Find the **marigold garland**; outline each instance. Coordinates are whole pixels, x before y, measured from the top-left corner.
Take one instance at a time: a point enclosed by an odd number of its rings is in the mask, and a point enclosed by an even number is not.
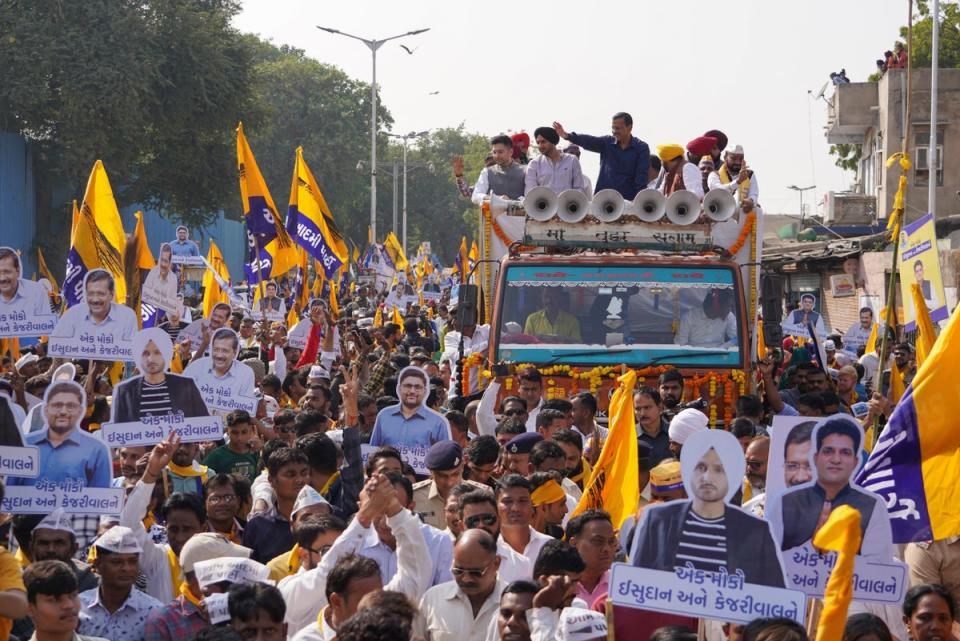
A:
[[[494,232],[502,243],[508,248],[515,242],[509,237],[499,225],[491,214],[489,208],[489,203],[484,203],[482,207],[482,212],[485,218],[490,224]],[[521,245],[519,249],[521,251],[532,251],[536,247]]]
[[[755,211],[752,211],[747,214],[746,221],[736,241],[728,250],[729,254],[732,256],[736,255],[742,248],[747,239],[752,233],[756,220],[756,215]]]

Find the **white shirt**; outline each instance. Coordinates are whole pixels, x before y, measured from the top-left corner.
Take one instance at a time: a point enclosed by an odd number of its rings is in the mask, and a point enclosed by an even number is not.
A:
[[[729,346],[736,343],[737,335],[737,326],[736,319],[732,313],[728,313],[725,319],[713,318],[708,318],[702,307],[699,306],[690,310],[681,320],[674,344],[704,347],[720,347]]]
[[[451,573],[453,548],[453,540],[443,532],[425,523],[421,527],[431,560],[432,571],[428,583],[428,587],[454,580]],[[383,584],[387,584],[397,573],[397,553],[381,541],[375,528],[369,528],[357,553],[374,560],[378,563]]]
[[[473,189],[471,197],[471,202],[481,207],[490,190],[489,181],[489,168],[485,167],[480,173]],[[512,164],[517,164],[515,159]]]
[[[316,621],[321,609],[327,605],[325,591],[327,576],[341,558],[358,551],[363,543],[366,530],[360,523],[358,519],[354,519],[337,539],[316,568],[296,575],[279,588],[287,606],[285,621],[289,624],[289,636],[313,624],[316,629]],[[392,517],[386,519],[397,541],[397,573],[383,588],[404,593],[409,598],[416,602],[428,587],[432,571],[432,561],[421,530],[418,517],[405,508]],[[303,639],[321,638],[308,636]]]
[[[453,366],[451,376],[448,398],[454,398],[457,394],[457,369],[455,365],[459,357],[459,346],[461,334],[459,331],[450,331],[444,338],[444,349],[441,360],[449,360]],[[490,325],[476,325],[472,336],[464,336],[464,357],[476,352],[485,352],[489,343]],[[478,378],[475,367],[470,376],[471,393],[478,390]]]
[[[533,569],[533,561],[513,550],[503,539],[498,537],[497,542],[497,553],[500,558],[500,564],[498,572],[499,578],[508,584],[517,580],[528,580],[532,579]]]
[[[146,582],[146,593],[162,603],[169,603],[174,597],[173,577],[171,575],[168,553],[170,549],[169,544],[156,544],[147,534],[142,522],[146,515],[153,492],[155,484],[138,481],[129,495],[119,517],[119,525],[130,528],[141,543],[142,549],[140,556],[140,571],[144,574]]]
[[[539,532],[532,527],[528,526],[530,538],[524,549],[520,554],[531,562],[531,569],[537,558],[541,549],[547,542],[555,540],[553,537]],[[499,538],[499,540],[512,549],[508,542],[503,537],[502,532]]]
[[[462,593],[455,581],[448,582],[431,588],[424,594],[420,604],[420,609],[425,620],[427,641],[486,641],[491,620],[497,617],[501,595],[507,584],[499,576],[493,590],[484,602],[475,617],[469,598]]]
[[[864,367],[864,375],[861,382],[865,385],[869,385],[874,389],[876,389],[875,379],[877,371],[879,367],[879,358],[877,354],[873,352],[865,353],[859,360],[860,364]]]
[[[138,590],[134,587],[125,601],[115,612],[111,613],[101,604],[99,587],[82,592],[78,595],[81,606],[77,630],[78,634],[102,637],[115,641],[143,641],[145,637],[144,632],[146,619],[150,612],[163,606],[160,601]]]
[[[584,180],[578,157],[560,152],[560,158],[555,162],[545,155],[541,155],[529,162],[525,171],[525,195],[532,189],[539,186],[547,186],[557,194],[568,189],[574,189],[584,192]]]
[[[7,314],[22,311],[30,318],[42,316],[55,316],[51,311],[49,298],[46,289],[39,283],[20,278],[18,280],[17,291],[11,299],[7,299],[0,295],[0,314]]]
[[[724,189],[735,196],[739,202],[739,184],[734,175],[729,183],[723,183],[718,172],[714,171],[708,177],[708,190],[719,189]],[[747,196],[754,201],[755,205],[758,201],[759,191],[756,172],[750,178],[750,185],[747,191]]]

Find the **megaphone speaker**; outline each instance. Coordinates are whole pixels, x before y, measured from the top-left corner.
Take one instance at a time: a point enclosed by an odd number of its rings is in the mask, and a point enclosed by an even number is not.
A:
[[[495,214],[506,213],[511,213],[521,209],[521,202],[514,200],[504,199],[494,194],[490,196],[489,206],[491,213]]]
[[[548,187],[540,186],[531,190],[524,199],[523,206],[528,217],[536,221],[545,222],[549,220],[556,214],[558,203],[557,197],[553,190]]]
[[[707,193],[703,201],[703,213],[710,219],[715,222],[723,222],[731,218],[736,213],[736,200],[730,193],[723,189],[714,189]]]
[[[666,198],[659,190],[653,189],[645,189],[638,193],[633,202],[633,212],[640,220],[650,223],[658,221],[664,216],[666,209]]]
[[[458,327],[464,327],[477,325],[478,313],[477,303],[479,294],[479,287],[474,284],[461,284],[458,291],[457,310],[457,319]]]
[[[666,205],[666,215],[669,221],[676,225],[689,225],[694,223],[700,215],[700,200],[693,192],[685,190],[680,190],[673,193],[667,198]]]
[[[577,223],[583,220],[588,212],[589,202],[587,198],[581,191],[572,189],[562,191],[557,198],[557,209],[559,218],[563,221],[569,223]]]
[[[613,189],[604,189],[594,195],[591,205],[591,212],[599,221],[607,223],[615,221],[620,218],[623,213],[625,204],[622,195],[617,191]]]

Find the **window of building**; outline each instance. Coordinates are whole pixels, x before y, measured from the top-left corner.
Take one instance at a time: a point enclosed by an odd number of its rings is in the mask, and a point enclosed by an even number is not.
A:
[[[929,185],[930,165],[930,142],[929,127],[925,130],[916,132],[915,137],[914,185],[919,186]],[[944,129],[938,126],[937,139],[936,168],[936,186],[943,186]]]

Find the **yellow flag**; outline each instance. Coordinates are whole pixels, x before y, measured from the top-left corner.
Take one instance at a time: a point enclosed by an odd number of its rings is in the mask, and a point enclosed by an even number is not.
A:
[[[934,326],[929,314],[929,311],[924,300],[921,288],[918,283],[912,283],[911,288],[914,305],[917,331],[916,344],[916,359],[917,367],[919,368],[932,350],[937,337]]]
[[[150,270],[157,264],[148,243],[143,220],[143,213],[137,210],[135,217],[137,221],[134,233],[134,238],[136,245],[136,265],[139,269]]]
[[[312,292],[313,298],[320,298],[322,294],[322,290],[325,277],[323,269],[318,261],[314,260],[315,272],[315,278],[313,283]]]
[[[879,324],[874,322],[870,334],[867,340],[865,348],[865,353],[877,353],[877,348],[878,330]]]
[[[403,328],[403,319],[399,309],[400,308],[394,307],[393,313],[392,322]]]
[[[52,293],[55,295],[59,295],[59,286],[57,281],[48,267],[45,260],[42,250],[38,247],[38,266],[41,277],[46,278],[50,283],[52,287]]]
[[[374,327],[383,327],[383,320],[382,307],[378,306],[375,313],[373,324]]]
[[[337,291],[340,284],[340,274],[336,280],[336,281],[330,280],[329,305],[332,316],[335,321],[339,318],[340,312],[337,296]]]
[[[408,262],[404,253],[401,245],[395,234],[391,231],[387,235],[384,242],[384,247],[390,260],[392,261],[396,270],[406,270],[408,267]]]
[[[816,637],[817,641],[841,641],[847,617],[847,612],[853,597],[853,578],[855,558],[861,544],[860,512],[849,505],[841,505],[833,510],[823,527],[814,534],[813,543],[818,550],[827,550],[837,552],[837,557],[825,590],[823,609],[818,622]]]
[[[221,288],[219,282],[214,274],[214,269],[224,282],[229,282],[230,275],[221,253],[215,242],[211,240],[210,248],[208,252],[207,259],[212,269],[208,268],[204,273],[202,284],[204,288],[203,309],[204,318],[208,318],[215,305],[222,302],[228,302],[228,295]]]
[[[288,330],[292,328],[299,322],[299,318],[297,314],[297,310],[295,308],[291,308],[288,312],[286,321]]]
[[[372,246],[374,243],[374,236],[372,226],[368,226],[368,246]]]
[[[894,404],[898,403],[905,392],[905,385],[903,375],[900,371],[895,361],[891,364],[891,370],[889,394],[890,401]]]
[[[588,509],[602,509],[609,513],[615,529],[619,529],[627,517],[635,514],[639,501],[639,485],[637,439],[633,401],[633,393],[637,376],[636,371],[632,369],[618,379],[619,386],[609,402],[609,432],[596,464],[592,469],[579,503],[571,514],[571,518]]]
[[[303,157],[303,149],[299,146],[296,150],[295,165],[287,214],[287,231],[295,238],[297,243],[306,250],[323,265],[327,278],[332,278],[334,273],[346,265],[349,255],[346,243],[335,223],[331,212],[313,174]]]
[[[146,272],[155,266],[156,262],[148,244],[143,219],[143,213],[139,211],[135,212],[136,224],[134,233],[128,245],[125,257],[125,272],[128,285],[128,295],[126,304],[137,312],[138,321],[142,324],[141,307],[141,285]]]
[[[105,269],[113,275],[115,282],[115,301],[122,304],[126,303],[126,284],[124,272],[123,256],[126,244],[126,237],[107,173],[101,160],[97,160],[90,175],[80,210],[82,216],[88,216],[95,226],[94,239],[98,265],[87,265],[87,270],[99,267]]]
[[[356,264],[359,262],[360,255],[358,247],[354,244],[352,252],[352,256],[351,258],[353,263]]]
[[[72,247],[74,244],[74,240],[76,231],[80,217],[80,211],[76,200],[74,199],[72,203],[72,213],[71,234],[70,243]]]

